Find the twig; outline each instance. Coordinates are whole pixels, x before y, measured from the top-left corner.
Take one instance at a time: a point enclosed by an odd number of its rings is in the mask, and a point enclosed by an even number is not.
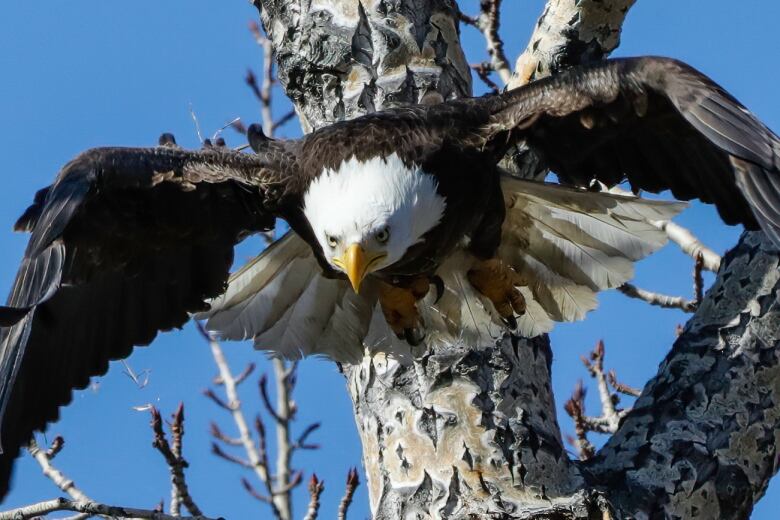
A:
[[[256,446],[251,436],[247,422],[240,405],[235,378],[230,370],[219,343],[210,337],[208,333],[201,324],[196,322],[196,326],[203,337],[208,341],[215,363],[218,367],[220,379],[224,388],[228,400],[226,404],[219,399],[210,390],[205,393],[221,406],[230,412],[239,432],[239,439],[248,458],[248,462],[244,462],[223,452],[216,443],[212,445],[212,451],[223,458],[246,466],[252,469],[260,480],[268,486],[272,485],[271,477],[263,446],[264,441],[261,436],[260,443],[263,453]],[[284,518],[277,504],[277,500],[273,499],[270,503],[275,518]]]
[[[720,256],[702,243],[699,239],[695,237],[691,231],[671,221],[650,221],[652,225],[666,233],[669,239],[676,243],[680,247],[683,252],[696,259],[701,255],[702,259],[702,268],[712,272],[717,272],[720,266],[721,260]]]
[[[360,483],[357,470],[356,468],[351,468],[347,476],[345,494],[340,503],[338,509],[338,520],[346,520],[348,510],[351,504],[355,491]]]
[[[465,23],[473,26],[480,30],[485,38],[492,68],[500,77],[504,85],[508,83],[512,76],[511,67],[503,49],[504,45],[499,33],[500,23],[500,14],[501,0],[481,0],[480,5],[480,14],[476,17],[471,17],[461,14],[460,19]]]
[[[564,404],[564,408],[567,413],[574,421],[576,438],[569,441],[577,448],[579,458],[582,460],[589,460],[595,453],[595,448],[587,438],[587,432],[590,431],[585,420],[585,405],[584,400],[586,391],[583,386],[582,381],[578,381],[570,399]]]
[[[618,392],[630,396],[637,397],[641,394],[641,390],[622,383],[618,381],[615,370],[610,370],[608,373],[608,380],[610,385]]]
[[[64,447],[65,442],[63,437],[58,435],[53,440],[46,452],[46,456],[49,461],[53,460],[56,456]]]
[[[292,398],[292,393],[295,383],[295,375],[297,368],[297,362],[291,362],[288,367],[286,362],[279,358],[274,358],[272,362],[276,383],[276,411],[273,415],[276,422],[276,441],[277,445],[276,474],[280,488],[287,488],[283,491],[275,490],[274,494],[278,494],[282,504],[291,504],[290,490],[300,482],[301,475],[298,475],[298,482],[290,473],[291,460],[293,449],[291,442],[290,424],[295,412],[295,405]],[[267,396],[263,396],[265,402]],[[266,403],[270,411],[271,407]]]
[[[303,520],[316,520],[317,518],[320,506],[320,497],[324,489],[324,481],[319,481],[316,474],[312,474],[308,487],[310,498],[306,515]]]
[[[213,437],[223,442],[228,445],[233,446],[241,446],[241,440],[236,438],[230,437],[223,433],[219,427],[215,422],[210,422],[210,432]]]
[[[489,76],[493,69],[490,63],[484,63],[472,64],[471,63],[470,67],[477,75],[488,87],[494,94],[498,94],[500,92],[500,88]]]
[[[616,289],[629,297],[642,300],[651,305],[658,306],[665,308],[675,308],[690,313],[695,312],[697,306],[696,302],[679,296],[671,296],[653,292],[639,288],[629,283],[625,283]]]
[[[62,449],[64,442],[61,437],[56,437],[49,450],[42,450],[33,438],[28,445],[28,450],[41,467],[43,474],[48,478],[62,491],[68,494],[74,501],[83,502],[91,502],[91,499],[75,485],[74,481],[67,477],[58,469],[51,464],[52,457]],[[55,454],[49,457],[49,453]]]
[[[273,132],[275,133],[276,130],[294,118],[296,114],[295,110],[291,110],[272,123],[271,127]],[[269,134],[271,136],[274,134]]]
[[[283,423],[285,419],[277,412],[274,406],[271,402],[268,392],[267,383],[267,375],[263,374],[259,380],[259,389],[262,400],[266,410],[277,423]],[[274,366],[275,371],[277,366]],[[277,375],[277,382],[278,380],[278,373]]]
[[[603,365],[605,349],[603,340],[599,340],[596,346],[590,355],[590,359],[583,357],[582,361],[592,377],[596,380],[600,399],[602,406],[602,418],[606,420],[608,427],[612,433],[617,430],[621,416],[616,407],[616,397],[611,393]]]
[[[292,447],[294,449],[301,449],[308,450],[319,449],[320,446],[317,444],[310,444],[306,443],[308,436],[320,427],[320,423],[312,423],[300,434],[295,442]]]
[[[581,380],[577,383],[570,399],[565,403],[564,408],[567,414],[571,416],[574,422],[576,438],[570,438],[569,442],[577,448],[579,459],[586,460],[595,455],[595,449],[586,436],[590,431],[607,434],[611,434],[617,431],[621,420],[627,415],[630,410],[616,408],[619,401],[619,396],[610,390],[610,384],[617,392],[637,397],[641,394],[640,390],[618,382],[615,370],[610,370],[607,374],[604,369],[605,346],[601,339],[588,357],[581,357],[582,361],[589,373],[597,382],[602,409],[602,415],[597,417],[585,415],[585,389]]]
[[[189,492],[185,478],[184,469],[189,464],[181,457],[181,444],[184,431],[183,426],[184,417],[183,404],[180,404],[172,419],[171,430],[173,441],[173,445],[168,444],[162,425],[161,415],[155,407],[151,407],[151,426],[154,433],[153,445],[163,456],[170,470],[172,487],[170,508],[172,515],[178,516],[181,503],[195,516],[202,516],[202,512],[194,502]]]
[[[68,511],[82,513],[89,516],[103,516],[114,519],[134,518],[160,520],[215,520],[199,515],[187,517],[169,515],[152,510],[107,505],[88,500],[81,501],[65,499],[61,497],[55,499],[3,512],[0,512],[0,520],[20,520],[33,519],[51,513],[59,511]]]

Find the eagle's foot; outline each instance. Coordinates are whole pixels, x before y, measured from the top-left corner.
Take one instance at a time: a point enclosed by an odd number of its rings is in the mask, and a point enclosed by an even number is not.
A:
[[[399,339],[406,340],[411,346],[417,346],[422,342],[425,336],[423,324],[416,302],[427,295],[429,288],[429,279],[421,277],[415,279],[409,284],[405,286],[397,286],[389,284],[383,282],[379,284],[379,301],[385,318],[391,329]]]
[[[491,259],[478,261],[475,265],[467,274],[469,281],[476,290],[492,302],[496,311],[511,330],[517,328],[517,321],[514,314],[523,315],[526,309],[525,299],[517,287],[525,284],[523,278],[512,268],[498,259]]]

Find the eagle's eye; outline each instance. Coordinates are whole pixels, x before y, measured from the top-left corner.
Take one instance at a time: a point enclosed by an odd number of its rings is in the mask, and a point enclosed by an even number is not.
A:
[[[375,238],[379,243],[383,244],[387,242],[389,238],[389,229],[386,227],[377,232],[375,235]]]
[[[335,248],[338,244],[338,239],[334,236],[330,235],[326,235],[326,239],[328,243],[328,244],[331,248]]]

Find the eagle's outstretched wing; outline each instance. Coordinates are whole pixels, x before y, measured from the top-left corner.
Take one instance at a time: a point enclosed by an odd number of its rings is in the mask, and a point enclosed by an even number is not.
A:
[[[634,191],[657,192],[668,189],[680,200],[696,199],[715,204],[724,222],[731,224],[741,223],[752,229],[758,224],[780,245],[780,139],[727,92],[707,77],[686,64],[667,58],[642,57],[610,60],[587,66],[573,68],[500,95],[475,100],[491,111],[490,123],[478,130],[486,144],[525,141],[564,182],[586,187],[595,179],[610,186],[627,179]]]
[[[34,203],[17,222],[16,229],[31,231],[31,237],[7,303],[0,311],[0,400],[2,447],[0,458],[0,498],[7,492],[13,460],[35,430],[58,418],[58,408],[70,401],[73,388],[85,388],[91,376],[106,373],[109,360],[127,357],[135,345],[148,345],[159,331],[182,326],[190,313],[205,310],[204,300],[219,295],[224,289],[232,261],[234,245],[248,234],[274,227],[274,207],[287,192],[296,189],[296,168],[291,144],[270,140],[257,155],[239,153],[222,148],[187,151],[169,145],[146,149],[106,148],[87,151],[65,166],[52,186],[40,191]]]

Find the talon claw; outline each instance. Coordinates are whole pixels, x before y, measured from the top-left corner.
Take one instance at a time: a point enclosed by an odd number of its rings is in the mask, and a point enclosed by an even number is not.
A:
[[[419,345],[423,341],[425,337],[425,333],[415,328],[408,328],[404,330],[404,338],[411,346],[415,347]]]
[[[430,276],[430,284],[433,285],[436,291],[436,296],[434,304],[438,303],[444,294],[445,290],[445,286],[443,281],[440,276],[436,275]]]
[[[518,326],[517,319],[513,316],[509,316],[505,318],[504,319],[504,320],[507,326],[512,330],[516,330]]]

